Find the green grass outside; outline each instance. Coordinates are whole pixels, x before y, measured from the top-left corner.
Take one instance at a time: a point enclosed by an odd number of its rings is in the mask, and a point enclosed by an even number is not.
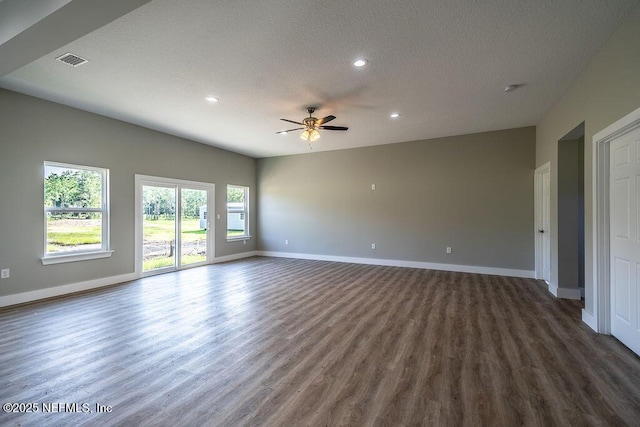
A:
[[[96,245],[101,243],[102,235],[102,230],[100,220],[72,219],[48,219],[47,226],[47,253],[53,253],[65,250],[73,250],[80,249],[84,245]]]
[[[168,220],[162,219],[160,220],[144,220],[143,226],[144,228],[144,236],[145,240],[162,241],[168,241],[174,239],[175,225],[175,220]],[[182,219],[182,228],[183,240],[197,240],[202,234],[202,236],[206,235],[206,230],[201,229],[199,225],[199,219]]]
[[[168,267],[174,266],[174,258],[161,257],[163,258],[154,258],[147,260],[143,261],[143,271],[148,271]],[[187,265],[206,261],[206,257],[203,255],[183,255],[181,258],[181,265]]]
[[[143,226],[145,243],[150,242],[168,242],[174,239],[175,228],[175,224],[174,220],[158,219],[160,220],[145,220]],[[199,219],[182,219],[182,233],[181,238],[183,243],[199,241],[203,241],[206,236],[206,230],[201,229],[199,223]],[[174,266],[174,257],[161,256],[148,259],[143,261],[143,271],[147,271]],[[182,255],[181,260],[181,265],[187,265],[206,261],[206,255]]]
[[[95,227],[85,227],[81,230],[67,231],[48,231],[48,244],[60,246],[73,246],[85,244],[95,244],[101,242],[101,226]]]
[[[101,225],[94,225],[96,221],[74,220],[60,220],[50,219],[47,223],[49,242],[54,245],[67,246],[100,243],[101,239]],[[155,240],[165,241],[172,240],[175,227],[174,221],[168,220],[159,220],[155,221],[144,221],[144,236]],[[193,236],[194,240],[201,236],[206,235],[206,230],[200,229],[198,219],[182,219],[183,235]]]
[[[63,246],[75,246],[87,244],[96,244],[101,242],[101,226],[96,224],[96,220],[90,221],[79,220],[65,221],[50,219],[47,224],[48,232],[48,243],[50,247]],[[144,220],[144,236],[145,240],[157,241],[169,241],[174,238],[175,222],[172,220]],[[201,229],[199,225],[199,219],[182,219],[182,237],[183,241],[194,241],[200,239],[206,235],[206,230]],[[245,233],[241,230],[227,230],[227,237],[239,237]]]
[[[170,241],[173,237],[173,231],[175,226],[173,220],[144,220],[144,234],[145,240],[164,241]],[[198,240],[198,236],[202,236],[206,235],[206,230],[200,229],[199,223],[199,219],[182,219],[182,237],[184,241]],[[241,230],[227,230],[227,237],[236,237],[243,236],[244,232]]]

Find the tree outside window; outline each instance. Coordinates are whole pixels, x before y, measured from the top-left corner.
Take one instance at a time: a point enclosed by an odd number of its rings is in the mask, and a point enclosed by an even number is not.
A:
[[[108,250],[108,215],[107,190],[108,170],[99,168],[50,162],[44,162],[44,201],[46,238],[44,256]]]

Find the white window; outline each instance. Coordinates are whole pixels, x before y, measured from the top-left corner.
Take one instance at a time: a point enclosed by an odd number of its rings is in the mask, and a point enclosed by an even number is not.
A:
[[[249,189],[248,187],[233,185],[227,185],[227,239],[240,239],[249,237],[248,209]]]
[[[50,162],[44,162],[44,205],[45,239],[43,264],[76,261],[110,256],[109,243],[108,175],[107,169]]]

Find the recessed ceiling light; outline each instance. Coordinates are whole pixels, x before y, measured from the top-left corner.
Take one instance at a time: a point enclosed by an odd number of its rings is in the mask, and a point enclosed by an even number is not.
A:
[[[205,100],[212,103],[218,103],[220,99],[214,96],[208,96],[204,98],[206,99]]]
[[[398,118],[400,117],[400,113],[395,112],[390,114],[390,118]]]
[[[285,135],[289,133],[286,131],[280,131],[276,133],[280,135]]]
[[[367,65],[368,61],[367,59],[363,58],[357,58],[353,63],[354,66],[359,68],[364,66]]]

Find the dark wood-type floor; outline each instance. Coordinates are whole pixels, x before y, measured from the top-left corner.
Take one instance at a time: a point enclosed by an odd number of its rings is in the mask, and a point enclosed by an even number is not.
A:
[[[39,403],[39,414],[0,414],[1,425],[205,425],[226,426],[249,425],[283,426],[306,425],[479,425],[504,426],[527,425],[638,425],[640,421],[640,359],[611,337],[597,335],[580,321],[580,302],[554,299],[541,284],[533,280],[426,270],[272,258],[254,258],[163,275],[69,297],[0,310],[0,402]],[[42,413],[42,404],[87,403],[94,413]],[[110,413],[95,413],[95,403],[113,406]]]

